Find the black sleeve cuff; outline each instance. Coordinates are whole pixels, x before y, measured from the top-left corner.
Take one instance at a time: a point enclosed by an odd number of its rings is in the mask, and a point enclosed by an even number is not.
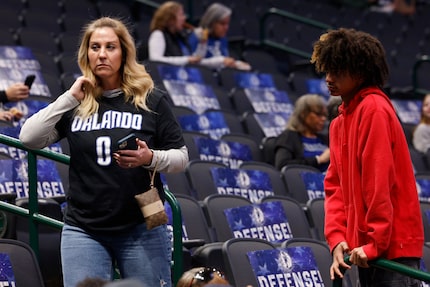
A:
[[[0,91],[0,102],[2,103],[6,103],[10,101],[8,99],[5,91]]]

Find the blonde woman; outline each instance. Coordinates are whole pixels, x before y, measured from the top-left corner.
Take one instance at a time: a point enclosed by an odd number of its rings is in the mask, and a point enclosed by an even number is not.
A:
[[[150,34],[148,42],[148,48],[149,60],[163,62],[174,65],[178,65],[195,64],[201,61],[201,57],[192,55],[192,50],[189,43],[189,31],[184,28],[186,18],[182,4],[174,1],[167,1],[161,5],[155,12],[150,24]]]
[[[162,225],[149,230],[133,195],[149,190],[150,175],[157,163],[157,171],[168,172],[183,171],[188,160],[188,155],[179,126],[164,95],[153,88],[154,84],[145,67],[137,62],[134,41],[127,28],[121,21],[106,16],[88,24],[85,28],[78,53],[78,61],[82,74],[67,91],[48,106],[29,118],[24,124],[20,133],[20,140],[30,148],[37,149],[45,147],[63,138],[67,139],[70,146],[69,188],[66,192],[67,205],[64,217],[65,222],[62,232],[61,252],[64,283],[64,287],[74,287],[87,277],[112,280],[115,262],[123,278],[134,278],[149,286],[171,286],[171,245],[166,226]],[[137,149],[119,150],[118,141],[131,134]],[[155,181],[160,197],[164,201],[164,193],[158,173]]]

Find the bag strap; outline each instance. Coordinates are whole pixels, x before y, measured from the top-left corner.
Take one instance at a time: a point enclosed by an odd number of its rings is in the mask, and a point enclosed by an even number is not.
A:
[[[158,165],[158,156],[157,158],[154,169],[152,173],[150,172],[152,171],[148,170],[151,180],[150,181],[150,188],[154,188],[155,185],[154,184],[155,176]]]

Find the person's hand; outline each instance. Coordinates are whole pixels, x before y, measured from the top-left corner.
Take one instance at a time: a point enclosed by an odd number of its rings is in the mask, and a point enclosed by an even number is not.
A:
[[[146,142],[136,138],[136,141],[138,146],[138,150],[121,150],[114,152],[113,156],[119,166],[123,168],[133,168],[141,166],[146,166],[150,165],[152,161],[153,153],[151,149],[147,146]]]
[[[191,64],[196,64],[200,62],[202,58],[201,56],[190,56],[188,59],[188,63]]]
[[[344,242],[341,242],[334,248],[333,253],[333,262],[330,268],[330,276],[331,280],[335,280],[336,275],[337,276],[341,278],[343,278],[343,273],[341,269],[341,268],[350,269],[351,267],[347,264],[344,261],[344,255],[345,253],[349,253],[349,248],[347,243],[343,241]]]
[[[249,71],[251,70],[251,65],[249,63],[242,61],[237,60],[236,62],[235,60],[235,68],[240,70]]]
[[[225,57],[223,61],[224,68],[225,67],[235,68],[235,62],[236,62],[234,58],[229,57]]]
[[[22,83],[15,83],[8,87],[5,92],[7,97],[9,101],[14,102],[18,101],[23,100],[29,97],[29,88],[25,85]]]
[[[0,111],[0,120],[5,121],[11,121],[14,117],[14,116],[11,112],[7,111]]]
[[[328,163],[330,159],[330,152],[329,148],[326,149],[322,152],[324,153],[321,153],[318,157],[318,163],[321,164]]]
[[[72,95],[80,102],[84,99],[85,95],[85,89],[90,87],[94,88],[95,86],[95,84],[91,82],[91,80],[86,77],[82,76],[81,76],[77,78],[69,90]]]
[[[368,258],[363,249],[363,247],[357,247],[352,250],[350,254],[350,262],[360,267],[367,268],[369,267],[368,263]]]

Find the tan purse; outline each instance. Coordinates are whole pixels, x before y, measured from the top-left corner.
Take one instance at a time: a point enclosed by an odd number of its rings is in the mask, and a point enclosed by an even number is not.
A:
[[[168,217],[165,211],[163,203],[160,198],[157,187],[155,187],[154,182],[158,161],[157,160],[153,173],[149,172],[151,179],[150,185],[150,189],[140,194],[135,195],[136,199],[147,224],[147,229],[149,230],[160,225],[168,223]]]

